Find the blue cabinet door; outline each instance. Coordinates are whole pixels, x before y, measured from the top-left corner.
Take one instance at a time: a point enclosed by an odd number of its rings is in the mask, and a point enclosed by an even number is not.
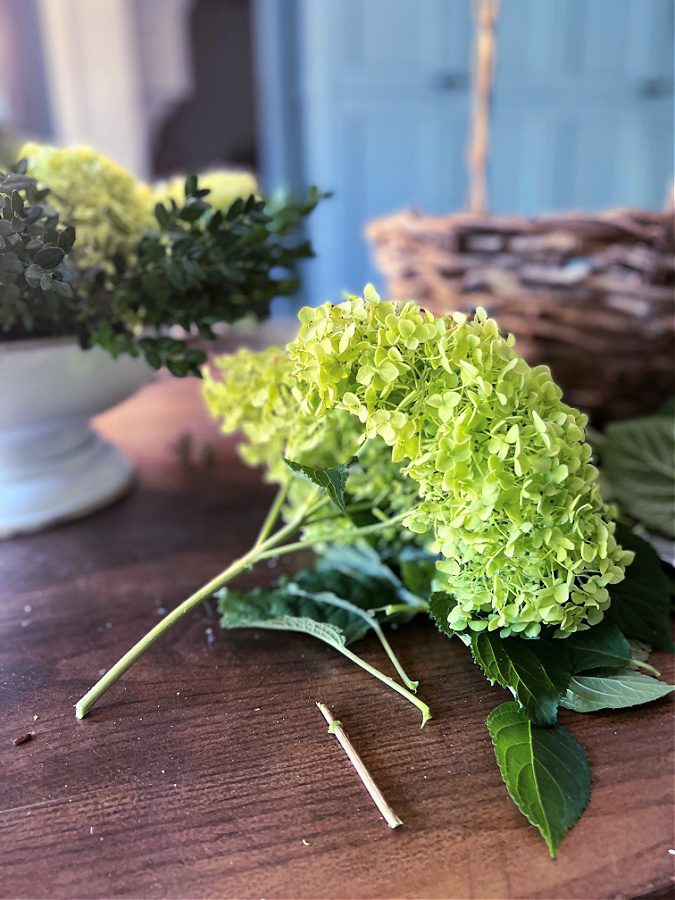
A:
[[[363,233],[366,221],[413,203],[433,213],[462,205],[464,198],[463,156],[468,94],[469,8],[465,3],[431,0],[306,0],[301,5],[301,71],[300,96],[302,145],[305,180],[334,191],[334,197],[314,214],[311,233],[319,258],[312,265],[309,284],[313,303],[340,297],[342,291],[360,292],[366,280],[378,280]]]
[[[493,212],[530,214],[572,208],[594,210],[625,206],[660,208],[664,205],[673,167],[673,4],[667,0],[502,0],[498,31],[498,57],[493,108],[490,172],[490,205]]]

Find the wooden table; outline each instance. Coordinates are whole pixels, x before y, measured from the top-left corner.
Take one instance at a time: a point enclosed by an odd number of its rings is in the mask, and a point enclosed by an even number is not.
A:
[[[421,732],[415,710],[326,647],[300,635],[246,632],[219,634],[213,613],[202,607],[143,658],[84,722],[75,722],[72,703],[162,614],[246,548],[255,534],[272,492],[236,459],[233,442],[219,440],[200,407],[197,382],[159,379],[100,421],[101,430],[125,449],[139,467],[138,487],[116,506],[76,523],[0,545],[0,894],[4,897],[225,897],[588,898],[667,894],[673,863],[671,704],[666,701],[628,713],[561,717],[586,746],[593,765],[594,785],[590,808],[552,862],[541,840],[508,799],[484,725],[487,713],[505,694],[488,686],[460,642],[449,642],[428,625],[418,624],[393,636],[406,669],[421,678],[421,695],[433,708],[435,719]],[[337,714],[405,825],[392,833],[381,820],[314,705],[323,699]],[[193,434],[192,460],[176,452],[185,431]],[[361,653],[384,664],[374,640],[363,641]],[[205,440],[216,444],[213,462],[203,463]],[[35,739],[15,748],[13,738],[33,729]],[[672,662],[660,654],[655,663],[672,676]],[[270,577],[268,569],[246,581]]]

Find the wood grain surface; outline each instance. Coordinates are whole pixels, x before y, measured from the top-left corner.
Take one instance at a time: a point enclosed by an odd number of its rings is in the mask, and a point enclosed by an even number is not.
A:
[[[101,430],[125,449],[138,466],[138,483],[130,495],[108,510],[50,532],[0,543],[0,893],[3,897],[438,898],[613,898],[668,891],[674,861],[672,705],[666,700],[628,713],[581,716],[563,711],[562,719],[587,748],[593,767],[593,794],[585,817],[562,845],[557,862],[550,861],[543,842],[513,806],[500,779],[485,726],[485,715],[506,695],[488,686],[463,647],[421,623],[392,635],[406,669],[421,680],[420,695],[431,705],[435,719],[422,731],[414,709],[329,649],[303,636],[245,631],[219,635],[213,611],[203,607],[146,655],[83,722],[74,721],[73,702],[159,617],[246,548],[253,539],[272,492],[237,461],[233,442],[220,440],[201,409],[196,382],[159,379],[99,421]],[[317,699],[325,702],[341,720],[378,784],[406,825],[393,832],[385,826],[316,708]],[[375,641],[364,640],[359,652],[386,667]],[[672,677],[672,661],[660,653],[655,664]],[[272,576],[268,568],[242,579],[250,584]],[[33,740],[14,747],[13,739],[32,730]]]

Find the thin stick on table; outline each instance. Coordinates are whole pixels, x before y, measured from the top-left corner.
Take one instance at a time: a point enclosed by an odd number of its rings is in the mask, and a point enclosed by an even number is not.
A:
[[[346,734],[340,721],[334,718],[331,712],[325,704],[317,701],[316,705],[329,725],[329,732],[334,734],[347,755],[360,778],[389,827],[393,829],[403,824],[401,819],[397,816],[382,794],[365,765]]]

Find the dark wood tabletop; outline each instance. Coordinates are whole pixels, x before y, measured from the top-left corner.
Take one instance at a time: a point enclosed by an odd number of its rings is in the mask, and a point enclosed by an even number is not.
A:
[[[488,686],[463,647],[420,622],[392,636],[405,668],[421,680],[420,694],[432,707],[435,719],[422,730],[412,707],[328,648],[304,636],[246,631],[219,634],[214,612],[203,606],[159,643],[109,692],[88,719],[76,723],[72,705],[108,666],[168,610],[250,546],[273,492],[236,458],[234,442],[220,439],[201,408],[197,382],[160,378],[100,420],[100,430],[124,449],[138,468],[135,490],[111,508],[48,532],[0,543],[0,893],[3,897],[438,898],[608,898],[667,893],[674,862],[672,705],[667,700],[633,711],[586,716],[562,712],[562,720],[585,745],[593,766],[593,792],[588,811],[551,862],[543,842],[511,803],[499,775],[485,725],[486,714],[506,695]],[[394,832],[386,827],[314,704],[326,702],[342,722],[383,792],[405,824]],[[375,640],[360,643],[362,655],[385,666]],[[672,659],[657,653],[654,664],[672,678]],[[266,568],[241,580],[250,585],[272,576]],[[13,738],[34,730],[32,741],[14,747]]]

